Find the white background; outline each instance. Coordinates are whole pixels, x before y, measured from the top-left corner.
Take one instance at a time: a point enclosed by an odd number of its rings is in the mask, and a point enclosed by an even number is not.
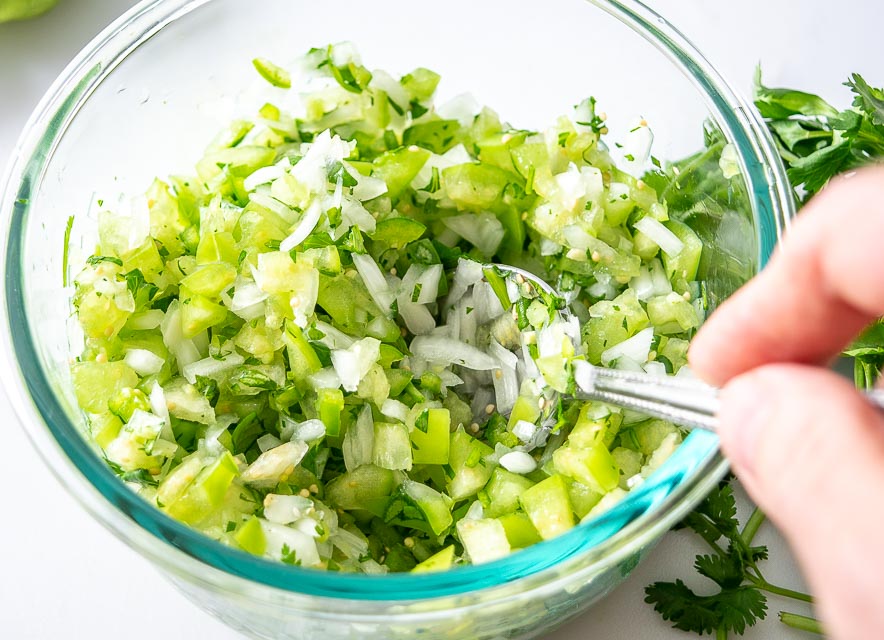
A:
[[[217,640],[240,637],[183,599],[150,565],[88,517],[44,467],[21,430],[6,399],[0,394],[0,427],[2,508],[0,518],[0,638],[18,639],[71,637],[98,640],[145,640],[213,637]],[[884,12],[875,0],[809,0],[799,3],[786,0],[647,0],[656,9],[689,36],[740,92],[749,93],[754,65],[763,61],[766,84],[797,87],[821,93],[839,106],[845,106],[849,92],[840,84],[850,72],[861,72],[874,86],[884,85],[884,42],[879,31]],[[0,162],[8,156],[31,109],[72,56],[103,27],[135,3],[130,0],[61,0],[60,6],[39,21],[0,25]],[[702,550],[689,535],[670,533],[623,586],[583,616],[547,637],[551,640],[572,640],[594,638],[645,640],[690,637],[669,628],[643,601],[643,587],[651,582],[695,575],[691,567],[694,554]],[[767,524],[758,539],[770,545],[772,559],[766,565],[766,577],[772,582],[801,589],[801,577],[783,541]],[[784,607],[806,613],[802,608],[772,597],[770,618],[745,635],[750,639],[807,637],[784,628],[776,619],[776,611]]]

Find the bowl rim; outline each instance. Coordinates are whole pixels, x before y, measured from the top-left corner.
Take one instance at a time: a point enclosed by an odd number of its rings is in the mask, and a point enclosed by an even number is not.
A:
[[[22,241],[32,187],[39,184],[46,165],[73,118],[95,89],[127,56],[160,30],[212,0],[143,0],[96,36],[61,73],[35,109],[15,147],[0,190],[0,242],[6,247],[5,274],[0,283],[6,313],[0,314],[2,366],[0,374],[16,414],[33,445],[56,476],[97,520],[135,549],[175,575],[241,591],[244,584],[257,584],[289,594],[372,601],[409,601],[498,588],[519,581],[536,587],[554,581],[562,570],[598,571],[650,544],[694,507],[726,472],[727,464],[717,452],[717,438],[694,432],[658,472],[609,511],[561,535],[491,563],[432,574],[393,574],[380,577],[338,573],[286,566],[227,547],[166,516],[119,481],[81,437],[52,393],[52,386],[41,366],[28,323],[22,279]],[[637,0],[587,0],[646,39],[694,84],[721,129],[737,149],[755,219],[772,221],[773,229],[758,229],[758,267],[763,266],[795,212],[785,172],[770,136],[753,107],[734,91],[697,49],[673,25]],[[613,527],[614,533],[587,545],[589,527]]]

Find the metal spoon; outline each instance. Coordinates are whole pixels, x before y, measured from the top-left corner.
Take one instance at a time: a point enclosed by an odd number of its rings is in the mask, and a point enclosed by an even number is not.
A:
[[[605,368],[593,365],[583,360],[574,360],[572,364],[575,387],[573,398],[600,401],[640,412],[650,416],[667,420],[688,428],[696,428],[716,432],[718,424],[719,389],[695,379],[668,375],[664,376]],[[526,284],[557,298],[562,297],[554,288],[532,273],[519,268],[503,264],[485,265],[494,269],[506,277],[514,279],[522,288]],[[866,399],[880,410],[884,411],[884,390],[875,389],[864,392]],[[573,316],[566,306],[556,311],[564,321],[569,321]]]

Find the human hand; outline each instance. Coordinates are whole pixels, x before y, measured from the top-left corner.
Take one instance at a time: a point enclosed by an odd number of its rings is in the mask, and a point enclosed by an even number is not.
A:
[[[722,448],[749,494],[779,528],[793,548],[817,600],[817,610],[829,634],[838,639],[884,638],[884,607],[880,607],[884,584],[884,510],[877,504],[884,489],[884,418],[846,381],[823,367],[866,325],[884,312],[884,166],[836,179],[806,207],[765,270],[712,314],[693,342],[689,356],[693,371],[708,382],[721,385],[720,434]]]

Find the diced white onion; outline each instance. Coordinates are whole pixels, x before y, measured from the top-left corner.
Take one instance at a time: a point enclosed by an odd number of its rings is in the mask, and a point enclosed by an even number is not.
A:
[[[640,269],[639,275],[635,276],[629,283],[629,287],[634,290],[637,298],[641,301],[646,301],[655,295],[654,281],[647,267],[643,265]]]
[[[264,517],[271,522],[284,525],[294,522],[302,517],[304,512],[313,506],[312,500],[299,495],[290,495],[268,494],[264,499],[263,503],[264,509]]]
[[[325,335],[317,341],[332,349],[345,349],[350,347],[356,341],[352,337],[341,331],[329,324],[322,321],[316,321],[314,327]]]
[[[499,297],[488,282],[483,281],[474,286],[473,291],[473,302],[474,308],[471,314],[476,320],[477,323],[483,323],[490,319],[494,319],[505,312]],[[512,296],[511,299],[516,299],[516,296]]]
[[[517,373],[518,358],[514,353],[503,347],[497,341],[492,339],[489,352],[500,361],[500,368],[492,373],[492,378],[495,394],[497,409],[502,415],[508,415],[512,409],[517,398],[519,389]]]
[[[345,165],[350,175],[356,179],[357,183],[353,188],[352,192],[354,198],[364,202],[378,197],[386,193],[388,189],[386,182],[382,179],[369,176],[365,176],[354,170],[351,171],[349,167]]]
[[[373,455],[374,431],[374,425],[371,407],[365,404],[355,423],[349,426],[345,434],[342,449],[346,470],[352,471],[362,465],[371,463]]]
[[[244,357],[235,352],[233,352],[220,358],[210,357],[185,365],[182,369],[182,374],[189,383],[194,384],[197,376],[202,376],[219,379],[221,375],[244,363]]]
[[[662,295],[666,295],[673,291],[671,282],[667,276],[660,260],[655,258],[650,264],[650,273],[654,288],[654,295],[658,296]]]
[[[671,231],[667,228],[659,221],[649,216],[645,216],[634,224],[635,228],[647,236],[663,250],[669,257],[675,257],[681,252],[684,246],[683,242]]]
[[[694,374],[689,365],[683,365],[678,371],[675,375],[678,377],[689,379],[697,379],[696,375]]]
[[[566,348],[569,348],[567,343],[571,341],[564,331],[564,323],[560,321],[555,321],[536,332],[538,355],[542,358],[552,356],[564,357]]]
[[[300,462],[308,450],[308,446],[302,442],[288,442],[262,453],[242,474],[241,478],[244,483],[259,486],[274,486]]]
[[[200,359],[202,355],[192,339],[184,338],[180,316],[179,301],[175,300],[169,306],[160,328],[163,336],[163,342],[176,358],[177,364],[181,368]]]
[[[333,545],[339,549],[347,557],[353,559],[357,559],[367,554],[368,550],[368,540],[344,528],[338,528],[330,538]]]
[[[283,444],[283,441],[272,434],[266,433],[258,438],[256,442],[259,449],[262,453],[270,449],[274,448]]]
[[[512,473],[523,474],[530,473],[536,469],[537,464],[534,458],[528,453],[520,451],[512,451],[500,457],[499,464],[504,468]]]
[[[427,304],[435,301],[438,291],[439,280],[442,275],[442,264],[429,265],[411,264],[401,282],[399,300],[407,303],[411,302],[417,304]],[[414,292],[419,288],[416,297]]]
[[[314,390],[325,389],[335,389],[341,387],[341,381],[336,371],[333,367],[326,367],[317,372],[312,374],[308,377],[308,381]]]
[[[234,285],[234,295],[230,300],[228,306],[232,312],[248,321],[252,320],[264,315],[264,307],[263,302],[268,298],[268,294],[261,289],[255,281],[242,277],[238,277]],[[226,296],[222,292],[222,300]]]
[[[643,368],[645,372],[651,375],[662,377],[665,377],[667,374],[666,368],[664,364],[660,362],[655,361],[651,361],[644,364]]]
[[[542,237],[540,245],[540,252],[541,256],[549,256],[558,254],[562,249],[561,245],[545,237]]]
[[[611,362],[625,356],[639,364],[647,361],[654,335],[653,327],[649,327],[640,331],[630,338],[619,343],[602,352],[601,357],[601,361],[603,365],[607,365]]]
[[[519,362],[519,358],[516,354],[500,345],[496,340],[492,339],[489,349],[492,355],[498,358],[504,367],[515,369]]]
[[[332,364],[340,380],[344,390],[352,392],[357,390],[359,383],[369,370],[378,360],[380,356],[380,341],[374,338],[366,337],[356,342],[346,349],[332,350],[331,355]]]
[[[300,244],[312,233],[319,221],[322,213],[321,205],[318,199],[314,199],[308,207],[302,218],[298,223],[294,231],[280,243],[280,251],[290,251]]]
[[[585,201],[584,188],[580,172],[573,163],[569,165],[567,170],[554,176],[556,187],[556,195],[562,208],[567,211],[574,211],[578,206],[582,206]]]
[[[446,300],[446,306],[449,307],[457,303],[472,286],[479,282],[484,278],[483,265],[473,260],[465,258],[460,258],[453,276],[448,296]]]
[[[255,191],[250,194],[250,201],[273,212],[287,223],[292,224],[297,217],[295,211],[285,204],[267,194],[260,191]]]
[[[591,166],[586,166],[580,168],[580,173],[585,195],[586,201],[598,204],[598,201],[602,196],[604,192],[604,184],[602,172],[599,168]]]
[[[123,361],[141,376],[145,376],[155,374],[161,370],[165,360],[151,351],[144,349],[127,349]]]
[[[432,170],[435,168],[440,172],[444,169],[449,167],[473,162],[473,159],[467,151],[463,144],[458,144],[441,155],[432,154],[412,181],[410,186],[416,190],[424,189],[430,182],[432,178]],[[430,194],[432,198],[436,194]]]
[[[584,252],[593,245],[593,236],[577,224],[572,224],[562,228],[561,233],[566,242],[569,247],[580,250]]]
[[[478,214],[466,214],[447,217],[442,219],[443,224],[476,247],[483,255],[490,257],[496,252],[505,234],[502,223],[493,214],[486,212]]]
[[[396,419],[404,423],[407,418],[409,410],[408,406],[397,400],[391,398],[387,398],[380,408],[382,414],[388,417]]]
[[[462,126],[467,127],[471,124],[476,116],[481,110],[481,106],[473,96],[467,92],[456,96],[447,102],[438,106],[436,110],[439,115],[444,119],[458,120]]]
[[[445,369],[438,373],[441,380],[443,386],[448,387],[454,387],[463,384],[464,380],[449,370]]]
[[[644,123],[638,122],[625,136],[622,152],[624,159],[623,165],[625,170],[634,175],[641,175],[650,155],[650,151],[652,146],[654,137],[650,128]]]
[[[291,441],[310,442],[318,439],[322,437],[326,434],[326,429],[324,423],[318,419],[310,419],[299,422],[292,419],[286,416],[282,416],[285,431]]]
[[[301,566],[312,567],[319,565],[320,559],[315,540],[309,535],[295,528],[270,522],[265,519],[259,519],[266,541],[268,555],[279,557],[285,549],[294,556]]]
[[[467,520],[480,520],[484,518],[484,509],[482,504],[480,500],[475,500],[470,506],[462,519]]]
[[[371,256],[367,254],[353,253],[351,255],[353,262],[369,293],[373,300],[384,313],[389,316],[391,307],[395,297],[378,265]]]
[[[388,571],[387,567],[369,558],[369,559],[359,563],[359,566],[365,575],[385,575]]]
[[[134,330],[150,330],[159,327],[162,322],[164,315],[163,311],[156,309],[146,311],[132,314],[129,318],[126,323],[127,328]]]
[[[723,147],[719,160],[719,166],[725,179],[730,179],[741,174],[739,162],[739,157],[737,153],[736,148],[733,143],[728,143]]]
[[[151,408],[151,412],[163,420],[164,426],[160,436],[166,439],[174,442],[173,431],[171,425],[171,421],[163,389],[159,383],[155,382],[149,396],[149,401]]]
[[[526,444],[532,443],[539,428],[538,426],[525,420],[518,420],[512,429],[512,433],[521,441]]]
[[[644,370],[640,362],[628,356],[621,356],[612,362],[613,368],[618,370],[631,372],[644,373]]]
[[[398,306],[398,311],[406,326],[411,333],[415,335],[420,336],[430,333],[436,326],[435,320],[429,310],[423,305],[408,301],[400,300]]]
[[[425,268],[419,276],[416,284],[421,286],[419,295],[416,304],[428,304],[434,302],[437,298],[440,279],[442,277],[443,269],[441,264],[434,264]]]
[[[343,201],[341,211],[342,224],[338,229],[345,230],[353,226],[355,226],[365,233],[370,234],[374,232],[376,228],[376,220],[363,206],[357,199],[347,197]]]
[[[410,348],[413,354],[428,361],[440,364],[454,364],[475,370],[492,370],[499,367],[498,360],[477,348],[454,339],[436,336],[418,336],[412,341]]]
[[[614,203],[630,198],[630,188],[628,184],[621,182],[611,182],[611,183],[608,189],[608,198],[609,202]]]
[[[382,70],[373,70],[369,87],[379,89],[385,92],[389,99],[403,110],[407,110],[409,103],[409,96],[402,84],[386,72]]]

